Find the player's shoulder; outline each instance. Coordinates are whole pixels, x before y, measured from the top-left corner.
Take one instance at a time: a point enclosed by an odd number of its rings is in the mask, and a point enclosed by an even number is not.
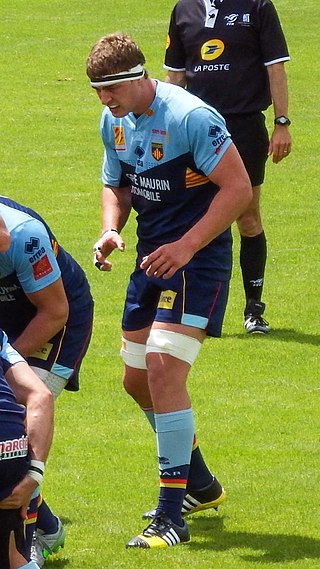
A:
[[[16,202],[2,196],[0,196],[0,214],[3,218],[7,228],[11,235],[11,237],[14,232],[23,230],[23,228],[28,227],[36,228],[40,229],[44,228],[44,225],[40,218],[29,208],[22,206]]]
[[[178,124],[184,123],[188,117],[192,117],[196,120],[200,120],[204,117],[208,117],[210,115],[218,114],[216,110],[201,99],[183,88],[169,83],[158,82],[157,89],[157,97],[159,106],[163,115],[168,112],[174,121]]]

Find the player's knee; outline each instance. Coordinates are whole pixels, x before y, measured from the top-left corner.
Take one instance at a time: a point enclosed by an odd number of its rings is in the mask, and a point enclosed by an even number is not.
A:
[[[201,346],[201,342],[195,338],[179,333],[171,331],[159,329],[152,329],[149,336],[146,347],[146,354],[155,353],[160,353],[167,354],[187,363],[191,366],[196,358]]]
[[[253,237],[261,233],[263,230],[261,219],[259,211],[253,210],[249,210],[251,211],[246,212],[237,219],[237,223],[240,234],[245,237]]]
[[[130,367],[135,369],[146,370],[146,358],[145,360],[146,352],[146,345],[130,341],[123,337],[122,340],[122,346],[120,352],[120,354],[125,364]]]

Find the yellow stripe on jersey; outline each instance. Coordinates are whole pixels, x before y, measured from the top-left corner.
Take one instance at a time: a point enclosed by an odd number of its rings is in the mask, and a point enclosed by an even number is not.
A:
[[[186,188],[189,188],[201,185],[208,183],[209,179],[205,176],[197,173],[193,171],[189,168],[186,169],[185,178],[185,182]]]
[[[52,247],[55,257],[57,257],[58,253],[59,246],[57,242],[58,241],[56,241],[52,239],[51,242]]]

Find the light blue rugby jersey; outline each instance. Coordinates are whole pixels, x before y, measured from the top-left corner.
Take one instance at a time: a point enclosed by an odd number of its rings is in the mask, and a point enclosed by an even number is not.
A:
[[[61,275],[60,269],[56,259],[48,233],[45,227],[41,222],[24,211],[20,211],[1,203],[0,206],[0,213],[4,220],[10,234],[11,242],[8,251],[0,254],[0,278],[16,273],[23,288],[26,293],[31,293],[42,289],[56,281]]]
[[[231,143],[231,139],[224,120],[217,111],[180,87],[157,81],[155,97],[147,112],[137,118],[131,113],[122,118],[114,118],[108,108],[103,109],[100,125],[100,130],[105,149],[102,171],[103,184],[118,187],[131,186],[132,204],[137,213],[139,245],[138,250],[143,254],[166,242],[173,241],[182,236],[206,211],[218,189],[207,177],[218,163]],[[211,262],[224,271],[229,271],[230,261],[230,232],[229,229],[215,240],[215,248],[211,243],[195,255],[202,257],[211,249],[216,262]],[[217,248],[219,242],[221,247]]]

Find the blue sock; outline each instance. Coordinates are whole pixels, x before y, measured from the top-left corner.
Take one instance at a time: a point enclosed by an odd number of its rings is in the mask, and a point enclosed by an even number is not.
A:
[[[209,485],[212,481],[212,475],[205,462],[202,455],[195,434],[194,436],[193,445],[187,485],[187,490],[197,490],[205,487]],[[153,430],[156,431],[154,412],[152,408],[145,408],[141,407],[141,409],[144,413]]]
[[[181,510],[187,483],[192,448],[194,429],[192,408],[183,410],[161,414],[155,414],[160,482],[160,489],[157,513],[165,513],[175,523],[182,526],[183,522],[181,515]]]
[[[154,412],[152,407],[148,408],[141,407],[141,409],[144,413],[151,426],[154,431],[156,431],[156,427],[155,422]]]

